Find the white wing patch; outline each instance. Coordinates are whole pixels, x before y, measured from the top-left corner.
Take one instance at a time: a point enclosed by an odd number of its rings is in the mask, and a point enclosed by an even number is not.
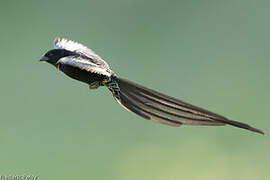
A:
[[[84,55],[96,61],[98,61],[103,68],[108,68],[109,70],[109,65],[98,55],[92,50],[85,46],[81,44],[74,41],[62,38],[56,38],[54,42],[54,48],[57,49],[64,49],[70,51],[79,53]]]
[[[113,74],[112,73],[110,69],[105,69],[100,67],[96,64],[91,62],[88,60],[78,57],[70,56],[66,56],[68,57],[64,57],[58,60],[57,63],[58,65],[58,63],[70,65],[74,67],[77,67],[83,70],[90,71],[88,72],[96,73],[102,75],[104,75],[109,77]]]

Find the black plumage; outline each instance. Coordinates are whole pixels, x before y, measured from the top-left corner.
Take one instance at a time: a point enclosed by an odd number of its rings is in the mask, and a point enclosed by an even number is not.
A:
[[[54,43],[55,48],[47,52],[41,59],[41,61],[45,61],[53,65],[70,77],[77,80],[88,84],[90,89],[97,88],[100,86],[106,86],[112,93],[117,102],[126,109],[146,119],[173,126],[190,125],[198,125],[221,126],[228,124],[237,127],[245,129],[262,134],[265,134],[260,130],[252,127],[246,124],[239,122],[230,120],[225,117],[174,98],[137,84],[128,80],[117,77],[115,73],[110,68],[108,64],[100,57],[90,49],[83,45],[69,40],[57,38]]]

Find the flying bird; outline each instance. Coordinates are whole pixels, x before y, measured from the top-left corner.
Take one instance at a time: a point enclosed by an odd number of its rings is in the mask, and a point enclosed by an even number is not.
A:
[[[79,43],[63,38],[57,38],[54,42],[54,48],[48,51],[39,61],[44,61],[54,66],[68,76],[84,83],[88,84],[90,89],[95,89],[101,86],[107,87],[111,92],[115,100],[123,107],[127,110],[136,114],[146,119],[167,125],[179,127],[183,125],[199,125],[216,126],[231,125],[236,127],[245,129],[262,134],[264,134],[264,132],[249,125],[241,122],[234,121],[220,115],[169,96],[117,76],[110,68],[106,61],[105,61],[91,49]]]

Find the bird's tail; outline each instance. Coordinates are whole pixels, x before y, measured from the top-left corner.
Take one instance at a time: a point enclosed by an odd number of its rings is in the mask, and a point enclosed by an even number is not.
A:
[[[201,108],[192,105],[172,97],[168,96],[135,83],[128,80],[116,77],[113,77],[112,82],[111,88],[109,87],[118,103],[128,110],[146,119],[165,124],[173,126],[190,125],[201,125],[220,126],[228,124],[237,127],[245,129],[262,134],[265,134],[260,130],[252,127],[246,124],[239,122],[230,120],[225,117]]]

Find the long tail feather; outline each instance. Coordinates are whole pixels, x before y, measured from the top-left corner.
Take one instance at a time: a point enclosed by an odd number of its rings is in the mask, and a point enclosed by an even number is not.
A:
[[[130,111],[135,113],[140,116],[146,119],[173,126],[190,125],[205,125],[220,126],[228,124],[237,127],[245,129],[262,134],[264,134],[264,132],[258,129],[252,127],[246,124],[239,122],[230,120],[225,117],[201,108],[194,106],[190,104],[169,96],[163,94],[130,81],[121,78],[115,77],[115,81],[120,90],[116,99],[123,107]]]

